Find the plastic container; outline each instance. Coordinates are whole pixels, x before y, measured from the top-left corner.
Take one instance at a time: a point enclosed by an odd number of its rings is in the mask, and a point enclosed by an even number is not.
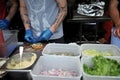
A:
[[[116,46],[120,49],[120,38],[116,36],[115,37],[113,30],[114,32],[114,26],[111,31],[111,42],[110,43]]]
[[[85,50],[95,50],[101,52],[101,54],[108,54],[109,53],[113,55],[104,55],[107,56],[112,56],[119,57],[120,56],[120,52],[119,48],[113,45],[107,44],[82,44],[81,47],[82,53],[82,57],[91,57],[95,55],[87,55],[83,53]]]
[[[65,57],[61,57],[47,56],[41,56],[34,67],[32,71],[30,72],[33,79],[34,80],[80,80],[80,79],[82,75],[81,67],[80,60],[77,58],[69,57],[63,58]],[[78,76],[70,77],[55,76],[40,75],[40,72],[45,71],[51,70],[52,69],[61,69],[67,71],[75,71],[76,72]]]
[[[42,56],[49,56],[47,55],[52,56],[66,56],[69,57],[67,56],[71,57],[75,57],[79,58],[81,55],[81,51],[80,46],[74,43],[66,44],[52,43],[48,43],[50,44],[47,44],[43,50],[42,54],[44,55]]]
[[[17,36],[17,30],[3,30],[1,31],[0,32],[0,36],[2,39],[2,41],[0,41],[0,50],[1,52],[0,57],[9,57],[13,51],[14,51],[17,46],[17,41],[18,43]]]
[[[83,73],[83,80],[120,80],[120,76],[102,76],[92,75],[85,73],[83,68],[83,64],[85,64],[90,67],[91,66],[93,65],[92,58],[93,57],[86,57],[88,58],[83,57],[81,60],[82,69]],[[113,59],[118,61],[119,63],[120,61],[120,57],[105,57],[108,58]]]

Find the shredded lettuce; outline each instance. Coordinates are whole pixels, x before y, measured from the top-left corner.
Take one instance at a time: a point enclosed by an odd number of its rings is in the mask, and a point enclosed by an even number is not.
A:
[[[91,75],[107,76],[120,76],[120,62],[118,62],[115,60],[103,57],[104,56],[96,56],[92,58],[93,64],[95,64],[91,67],[90,67],[85,64],[83,65],[84,69],[85,72]]]

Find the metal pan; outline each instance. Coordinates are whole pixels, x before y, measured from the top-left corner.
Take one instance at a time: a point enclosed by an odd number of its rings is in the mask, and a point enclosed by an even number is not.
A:
[[[4,77],[7,73],[6,69],[2,69],[2,66],[6,63],[9,58],[0,58],[0,78]]]
[[[5,66],[5,67],[7,71],[11,71],[24,72],[30,71],[30,66],[31,68],[36,61],[37,59],[37,54],[36,53],[28,52],[24,52],[23,55],[21,63],[20,60],[20,55],[18,54],[16,54],[11,57],[10,58],[7,62]]]

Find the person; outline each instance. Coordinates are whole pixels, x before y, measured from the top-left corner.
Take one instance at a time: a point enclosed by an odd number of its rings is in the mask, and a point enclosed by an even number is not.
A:
[[[110,42],[111,34],[111,30],[113,25],[113,21],[110,19],[111,20],[104,21],[100,23],[99,28],[100,28],[99,33],[99,40],[98,38],[99,43],[104,44],[109,44]],[[106,16],[110,17],[109,10],[109,6],[110,0],[101,0],[105,2],[104,9],[104,16]],[[101,30],[101,31],[100,32],[100,30]],[[101,33],[102,33],[102,34],[101,35]]]
[[[42,42],[46,41],[44,42],[56,42],[60,43],[64,42],[63,35],[63,27],[62,23],[64,19],[67,14],[67,1],[65,0],[19,0],[20,2],[20,12],[21,16],[25,29],[25,37],[24,35],[25,41],[26,41],[30,43]]]
[[[99,39],[99,42],[103,44],[109,44],[110,43],[111,31],[113,25],[113,21],[111,20],[107,20],[109,21],[105,21],[101,23],[100,28],[101,28],[103,32],[103,36]],[[107,16],[109,16],[109,11],[106,11],[104,15]],[[100,32],[100,34],[101,34],[101,33]]]
[[[109,8],[109,12],[112,19],[114,23],[114,25],[111,31],[112,31],[111,38],[111,44],[113,44],[119,47],[120,49],[120,1],[118,0],[110,0]]]
[[[1,53],[0,52],[0,57],[5,57],[6,53],[6,49],[4,45],[5,45],[5,38],[7,38],[3,36],[3,34],[2,30],[8,29],[8,28],[10,24],[10,22],[14,16],[17,10],[17,5],[18,7],[17,0],[0,0],[0,45],[1,45],[0,49]]]
[[[10,22],[14,16],[17,10],[18,4],[17,5],[17,0],[0,0],[0,29],[3,29],[1,30],[8,28],[10,24]],[[10,5],[8,8],[8,3]]]

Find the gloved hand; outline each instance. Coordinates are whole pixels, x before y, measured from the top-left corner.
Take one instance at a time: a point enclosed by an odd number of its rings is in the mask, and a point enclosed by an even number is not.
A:
[[[24,37],[26,41],[30,42],[31,43],[35,43],[36,41],[34,37],[33,38],[33,34],[31,30],[29,29],[28,28],[25,32],[25,37]]]
[[[1,21],[0,19],[0,29],[5,29],[9,26],[10,22],[10,21],[6,19],[2,19]]]
[[[38,39],[38,41],[48,40],[46,41],[48,41],[53,34],[50,29],[45,29],[47,30],[43,31]]]

